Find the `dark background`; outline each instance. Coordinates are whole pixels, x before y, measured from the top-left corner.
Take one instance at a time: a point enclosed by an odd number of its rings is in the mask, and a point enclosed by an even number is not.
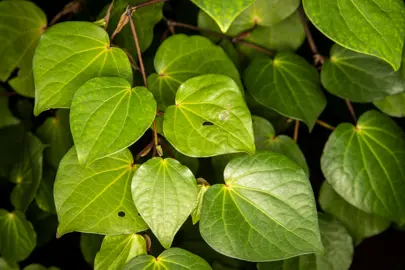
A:
[[[405,269],[405,232],[392,228],[379,235],[365,240],[356,248],[353,263],[351,269],[355,270],[366,269],[385,269],[394,270]],[[63,270],[70,269],[91,269],[84,260],[79,249],[80,233],[70,233],[57,240],[53,237],[49,243],[36,249],[26,261],[22,262],[22,266],[34,263],[39,263],[45,266],[57,266]],[[301,125],[298,142],[307,160],[311,173],[310,179],[317,199],[320,185],[324,179],[320,167],[320,159],[324,145],[330,135],[330,131],[317,125],[310,134],[304,125]],[[168,18],[196,25],[197,9],[189,0],[172,0],[164,6],[164,15]],[[353,122],[344,101],[326,93],[328,101],[328,106],[319,118],[334,126],[344,122]],[[103,7],[108,4],[110,0],[85,0],[82,12],[68,19],[94,21]],[[70,0],[32,0],[46,13],[49,22]],[[332,42],[330,41],[311,26],[311,31],[322,55],[328,55]],[[153,59],[154,53],[166,28],[165,23],[160,23],[155,29],[155,41],[145,54],[146,61]],[[0,207],[10,209],[9,196],[12,186],[7,186],[0,189]],[[312,63],[312,55],[306,41],[298,51],[298,53]],[[364,112],[370,109],[375,109],[372,104],[353,104],[358,117]],[[213,169],[209,168],[210,160],[200,160],[200,173],[204,176]],[[148,135],[136,144],[135,148],[141,147],[143,142],[149,142]],[[405,119],[395,119],[400,126],[405,129]],[[43,120],[44,116],[35,120],[37,127]],[[152,246],[154,253],[158,253],[162,248]],[[183,237],[180,233],[176,238],[175,243]],[[13,97],[13,103],[21,97]],[[291,127],[286,133],[292,135]],[[49,224],[56,221],[50,219]],[[181,32],[181,29],[176,29],[176,32]],[[159,245],[153,241],[155,245]]]

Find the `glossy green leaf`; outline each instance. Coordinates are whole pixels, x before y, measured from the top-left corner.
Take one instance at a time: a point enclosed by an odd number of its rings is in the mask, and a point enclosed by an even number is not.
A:
[[[197,202],[191,214],[193,225],[195,225],[200,219],[202,208],[204,196],[206,192],[209,188],[210,186],[202,184],[199,184],[198,187],[198,191]]]
[[[90,22],[64,22],[53,26],[43,35],[35,52],[33,65],[34,67],[35,89],[35,104],[34,113],[36,116],[46,110],[53,108],[69,108],[74,94],[81,85],[92,78],[101,76],[108,77],[120,77],[125,79],[132,84],[132,71],[130,63],[127,56],[123,50],[115,47],[110,47],[110,41],[107,33],[101,28]]]
[[[198,256],[192,253],[182,249],[178,248],[171,248],[161,253],[157,258],[149,255],[145,255],[139,256],[130,261],[124,268],[124,270],[151,270],[155,269],[180,270],[210,270],[212,269],[208,263],[204,260]]]
[[[159,109],[163,111],[169,106],[174,104],[176,92],[181,84],[189,79],[200,75],[209,74],[220,74],[228,76],[234,80],[238,85],[242,92],[243,88],[238,70],[220,47],[215,45],[211,41],[204,37],[198,36],[193,36],[189,37],[182,34],[169,37],[162,43],[157,52],[154,61],[154,65],[156,72],[148,77],[148,81],[149,87],[156,99]]]
[[[200,232],[205,241],[218,252],[230,257],[256,262],[278,260],[309,253],[322,252],[323,248],[321,242],[318,225],[315,203],[310,183],[303,170],[294,162],[279,154],[271,152],[260,152],[252,156],[241,156],[230,161],[226,167],[224,173],[225,185],[214,185],[205,193],[200,223]]]
[[[400,67],[402,51],[404,43],[405,33],[405,7],[402,0],[379,0],[375,1],[365,0],[351,1],[325,0],[321,1],[315,0],[303,0],[304,10],[311,21],[322,33],[337,43],[349,49],[359,52],[378,57],[388,62],[396,71]]]
[[[216,179],[216,183],[221,183],[221,185],[224,181],[224,176],[223,176],[226,165],[234,158],[246,155],[247,154],[242,153],[238,153],[234,154],[229,154],[211,157],[211,164],[214,170],[215,175]]]
[[[204,75],[190,79],[181,85],[176,95],[176,105],[168,107],[164,115],[164,133],[168,141],[180,152],[188,156],[197,157],[205,157],[218,155],[228,153],[243,152],[254,153],[255,150],[252,127],[251,116],[240,91],[237,85],[231,78],[221,75]]]
[[[265,2],[262,0],[236,0],[227,2],[223,2],[214,0],[190,0],[194,3],[211,17],[217,23],[220,28],[222,32],[226,32],[230,27],[232,23],[237,17],[241,13],[254,3],[257,2]],[[267,1],[269,6],[275,5],[271,2],[278,2],[276,1]]]
[[[380,110],[384,113],[394,117],[404,117],[405,115],[405,93],[401,93],[394,95],[383,98],[384,99],[374,101],[373,104]]]
[[[30,133],[27,133],[23,143],[23,152],[19,161],[13,165],[10,174],[9,180],[16,184],[11,194],[11,201],[15,209],[25,212],[30,203],[34,200],[42,178],[43,162],[43,151],[46,147],[37,137]]]
[[[64,157],[61,162],[58,170],[54,189],[55,203],[59,221],[58,236],[74,231],[111,235],[126,234],[135,233],[146,229],[147,226],[139,215],[132,201],[130,188],[133,171],[137,168],[133,166],[133,159],[130,151],[126,149],[113,155],[97,160],[85,167],[79,164],[74,146]]]
[[[305,122],[311,131],[318,117],[326,106],[326,99],[320,88],[319,75],[316,69],[301,57],[291,53],[283,52],[277,54],[274,59],[264,56],[255,59],[249,66],[245,72],[244,79],[247,89],[254,99],[260,104],[285,116]]]
[[[16,125],[20,123],[20,120],[16,117],[12,113],[9,108],[9,99],[7,96],[3,96],[1,95],[7,92],[5,91],[0,87],[0,128],[3,128],[9,126]]]
[[[67,110],[61,109],[57,110],[54,116],[46,119],[42,125],[37,129],[36,133],[41,140],[43,142],[49,145],[45,150],[44,155],[45,161],[55,169],[57,169],[59,163],[62,158],[73,145],[73,141],[72,136],[70,131],[69,118],[69,111]]]
[[[159,158],[153,158],[144,163],[135,173],[132,182],[132,197],[139,212],[154,234],[166,249],[170,248],[174,237],[180,227],[188,217],[193,209],[197,199],[197,184],[195,178],[190,170],[175,160],[170,158],[165,159]]]
[[[17,264],[13,266],[14,265],[10,265],[7,261],[6,263],[5,259],[0,257],[0,269],[3,270],[18,270],[20,269],[18,265]]]
[[[80,249],[83,256],[85,260],[90,266],[94,266],[94,260],[95,262],[96,255],[99,251],[101,247],[104,237],[103,235],[82,233],[80,239]]]
[[[323,211],[330,214],[346,227],[353,238],[356,245],[360,243],[364,239],[378,234],[384,231],[389,227],[391,222],[375,215],[369,214],[355,207],[347,202],[335,192],[329,183],[326,180],[321,187],[319,198],[319,202]]]
[[[252,116],[255,140],[256,150],[266,150],[275,152],[286,156],[297,163],[305,172],[309,177],[309,170],[304,156],[296,142],[288,136],[282,135],[277,136],[273,127],[271,123],[264,118],[256,116]]]
[[[24,214],[19,211],[11,212],[11,213],[3,209],[0,209],[0,253],[7,262],[12,263],[19,262],[26,259],[34,249],[36,244],[36,234],[32,225],[26,218]]]
[[[120,270],[133,258],[138,256],[147,254],[146,245],[146,241],[141,235],[133,234],[128,235],[106,236],[103,241],[101,248],[97,255],[95,259],[95,270]]]
[[[17,76],[9,80],[10,86],[19,94],[29,97],[34,97],[34,83],[32,73],[32,60],[34,52],[39,40],[47,25],[47,19],[45,13],[33,3],[29,1],[1,1],[0,6],[0,63],[2,63],[0,67],[0,80],[4,82],[9,79],[12,73],[15,69],[19,69]]]
[[[364,54],[351,51],[336,44],[332,47],[330,54],[330,60],[326,60],[322,68],[321,79],[323,86],[331,93],[342,98],[346,98],[355,102],[370,102],[383,97],[405,91],[405,83],[402,79],[399,72],[395,72],[389,64],[378,58]]]
[[[70,115],[71,129],[77,152],[79,163],[84,164],[90,163],[95,159],[104,157],[113,154],[130,146],[142,136],[152,123],[156,114],[156,103],[152,94],[144,87],[138,87],[132,88],[129,82],[121,78],[98,77],[90,80],[81,86],[75,94],[72,102]]]
[[[168,148],[167,150],[163,149],[164,154],[163,157],[170,157],[170,155],[173,155],[174,160],[175,159],[188,168],[192,171],[194,175],[196,175],[198,171],[199,167],[199,160],[198,158],[194,158],[184,155],[176,150],[171,144],[167,142],[166,145]]]
[[[301,256],[281,261],[262,263],[257,263],[258,270],[337,270],[348,270],[351,264],[353,255],[353,247],[352,240],[345,227],[343,226],[337,221],[330,216],[325,214],[319,213],[319,226],[323,245],[325,250],[323,254],[315,254]]]
[[[356,127],[348,123],[340,124],[327,140],[321,160],[321,168],[326,179],[337,193],[345,200],[356,207],[368,213],[376,214],[392,220],[398,220],[405,215],[405,165],[405,134],[395,122],[385,115],[376,111],[368,111],[360,117]]]
[[[56,213],[53,191],[55,179],[55,172],[50,169],[45,169],[43,173],[43,176],[41,181],[35,198],[37,204],[40,209],[46,212],[52,213]]]

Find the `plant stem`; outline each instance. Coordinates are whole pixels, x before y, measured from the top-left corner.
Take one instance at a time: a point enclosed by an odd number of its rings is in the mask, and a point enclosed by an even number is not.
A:
[[[176,158],[173,153],[165,143],[161,140],[159,140],[160,143],[164,151],[167,152],[167,153],[171,158],[176,159]]]
[[[294,134],[294,140],[296,143],[298,139],[299,129],[300,121],[298,120],[295,121]]]
[[[346,104],[350,113],[355,124],[357,123],[357,120],[356,115],[354,109],[354,108],[351,103],[349,99],[345,99]]]
[[[136,156],[135,159],[135,161],[139,160],[140,158],[145,156],[149,153],[153,146],[154,141],[152,140],[149,144],[144,147]]]
[[[134,6],[131,6],[130,9],[132,12],[136,11],[136,9],[137,9],[151,5],[162,2],[170,1],[168,0],[149,0],[151,1],[144,2]]]
[[[105,16],[104,18],[105,24],[105,29],[109,28],[108,27],[108,26],[110,19],[112,9],[114,5],[114,1],[116,0],[112,0],[112,1],[109,6]]]
[[[319,120],[317,120],[316,123],[321,126],[327,129],[334,131],[336,128],[323,121]]]
[[[18,94],[14,92],[2,92],[1,94],[0,92],[0,97],[6,97],[15,96]]]
[[[73,1],[64,6],[64,8],[53,18],[49,24],[49,26],[52,26],[64,16],[70,13],[76,13],[80,10],[81,6],[81,2],[79,1]]]

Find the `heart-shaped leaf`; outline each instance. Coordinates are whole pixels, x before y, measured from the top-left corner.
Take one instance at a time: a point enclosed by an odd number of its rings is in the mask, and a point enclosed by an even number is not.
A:
[[[19,211],[9,212],[3,209],[0,209],[0,252],[6,261],[10,263],[14,263],[19,262],[26,259],[34,249],[36,245],[36,233],[31,223],[28,221],[23,213]]]
[[[389,64],[376,57],[351,51],[336,44],[332,48],[330,54],[330,60],[326,60],[322,68],[321,77],[322,85],[331,93],[342,98],[346,98],[355,102],[370,102],[383,97],[405,91],[405,83],[402,79],[399,72],[395,72]]]
[[[132,88],[129,82],[121,78],[98,77],[90,80],[83,84],[75,94],[72,102],[70,116],[72,134],[75,144],[79,162],[81,164],[90,163],[95,159],[104,157],[117,152],[130,146],[142,136],[152,123],[156,114],[156,103],[152,94],[144,87],[138,87]]]
[[[58,234],[59,237],[68,232],[76,231],[109,235],[125,234],[136,233],[147,228],[146,224],[139,215],[132,201],[130,187],[134,169],[133,164],[133,159],[130,151],[126,149],[110,156],[97,160],[85,167],[79,164],[77,157],[76,149],[73,146],[64,157],[61,162],[58,170],[54,189],[55,201],[59,221]]]
[[[135,257],[142,255],[147,254],[146,245],[146,241],[141,235],[133,234],[128,235],[106,236],[103,241],[101,248],[97,255],[95,259],[95,270],[102,270],[106,269],[113,270],[119,270],[123,268],[129,261]]]
[[[351,1],[329,0],[304,0],[303,5],[306,13],[313,24],[325,35],[337,43],[349,49],[362,53],[372,55],[385,60],[397,71],[400,67],[402,51],[404,43],[405,33],[405,6],[402,0],[380,0],[376,1],[364,0]]]
[[[360,209],[368,213],[373,213],[392,220],[398,220],[405,216],[405,166],[405,135],[401,128],[390,118],[376,111],[368,111],[360,117],[356,127],[347,123],[340,124],[327,140],[321,160],[321,167],[326,179],[337,193],[345,200]]]
[[[168,141],[180,152],[186,155],[194,157],[206,157],[229,153],[242,152],[254,153],[255,149],[253,135],[251,117],[250,113],[245,103],[242,95],[237,85],[231,78],[221,75],[204,75],[190,79],[181,85],[176,94],[176,105],[168,107],[164,115],[164,133]]]
[[[374,101],[373,104],[384,113],[394,117],[404,117],[405,115],[405,93],[402,93],[394,95],[383,98],[384,99]]]
[[[110,41],[107,33],[101,28],[90,22],[64,22],[51,27],[42,37],[35,52],[33,66],[35,82],[35,104],[34,113],[36,116],[46,110],[53,108],[69,108],[74,94],[79,87],[87,81],[95,77],[122,77],[132,84],[132,71],[130,63],[127,56],[124,51],[118,48],[110,46]]]
[[[182,249],[178,248],[171,248],[161,253],[157,258],[149,255],[145,255],[139,256],[130,261],[124,268],[124,270],[151,270],[162,267],[163,269],[174,270],[212,270],[209,264],[204,260],[198,256],[192,253]]]
[[[0,128],[3,128],[9,126],[16,125],[20,123],[20,120],[13,115],[9,108],[9,98],[6,96],[2,96],[2,94],[7,93],[3,90],[4,89],[0,87],[0,116],[1,114],[0,121]]]
[[[227,4],[214,0],[190,0],[209,15],[217,23],[220,28],[222,32],[226,32],[229,28],[235,19],[241,12],[245,10],[254,3],[263,0],[236,0],[225,3]],[[270,2],[268,6],[271,6]]]
[[[159,158],[153,158],[144,163],[135,173],[132,182],[132,197],[139,212],[154,234],[166,249],[170,248],[174,237],[180,227],[186,220],[195,206],[198,191],[196,181],[191,171],[174,159],[169,158],[165,159]]]
[[[34,97],[34,84],[32,72],[32,59],[38,42],[47,25],[47,19],[45,13],[32,2],[28,1],[2,1],[0,4],[0,35],[0,80],[4,82],[9,78],[15,69],[19,69],[17,76],[13,78],[9,81],[10,86],[19,94],[29,97]]]
[[[336,193],[328,182],[326,180],[322,185],[319,197],[319,203],[321,206],[323,211],[332,215],[341,223],[346,227],[352,236],[356,245],[360,243],[364,239],[380,233],[384,231],[389,227],[391,222],[375,215],[369,214],[355,207],[347,202]]]
[[[85,260],[90,266],[94,266],[94,263],[96,255],[99,251],[101,247],[104,237],[103,235],[93,234],[82,233],[80,239],[80,249],[83,256]]]
[[[326,105],[326,100],[320,88],[319,75],[316,69],[301,57],[291,53],[283,52],[277,54],[274,59],[264,56],[256,58],[249,66],[245,72],[244,78],[247,89],[252,96],[258,103],[283,115],[292,118],[305,122],[311,131],[318,117]]]
[[[205,241],[218,252],[230,257],[256,262],[278,260],[309,253],[322,252],[323,248],[320,237],[315,202],[309,181],[303,170],[294,162],[282,155],[271,152],[260,152],[252,156],[247,155],[235,158],[228,163],[224,173],[225,185],[214,185],[205,193],[200,223],[200,232]]]
[[[193,36],[189,37],[182,34],[178,34],[168,38],[162,43],[157,52],[154,61],[154,66],[157,73],[151,74],[148,78],[149,87],[156,99],[160,110],[164,110],[169,106],[174,104],[176,92],[180,85],[187,80],[200,75],[209,74],[221,74],[231,77],[238,85],[242,92],[244,87],[241,82],[239,73],[233,63],[219,46],[217,46],[205,37],[197,36]]]

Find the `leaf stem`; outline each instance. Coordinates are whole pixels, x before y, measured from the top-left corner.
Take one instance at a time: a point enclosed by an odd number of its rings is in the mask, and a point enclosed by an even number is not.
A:
[[[296,143],[298,139],[299,130],[300,122],[301,121],[297,120],[295,122],[294,132],[294,136],[293,138]]]
[[[316,123],[321,126],[327,129],[334,131],[336,128],[321,120],[317,120]]]
[[[14,92],[1,92],[0,95],[0,97],[6,97],[15,96],[18,94]]]
[[[49,26],[51,26],[55,24],[57,22],[64,16],[70,13],[74,13],[73,14],[77,13],[80,9],[82,4],[80,0],[76,0],[76,1],[71,2],[64,6],[64,8],[58,13],[55,16],[51,21],[49,24]]]
[[[175,155],[173,153],[169,148],[163,141],[159,140],[160,143],[164,151],[167,152],[167,153],[171,158],[176,159]]]
[[[114,5],[114,1],[116,0],[112,0],[112,1],[109,6],[107,10],[106,14],[104,18],[105,24],[105,29],[109,28],[108,27],[108,26],[110,19],[112,9]]]
[[[166,2],[170,0],[149,0],[151,1],[144,2],[137,5],[133,6],[130,7],[131,12],[133,12],[140,8],[144,7],[158,3],[162,2]]]
[[[353,120],[355,124],[357,123],[357,119],[354,108],[351,103],[349,99],[345,99],[345,102],[347,106]]]

